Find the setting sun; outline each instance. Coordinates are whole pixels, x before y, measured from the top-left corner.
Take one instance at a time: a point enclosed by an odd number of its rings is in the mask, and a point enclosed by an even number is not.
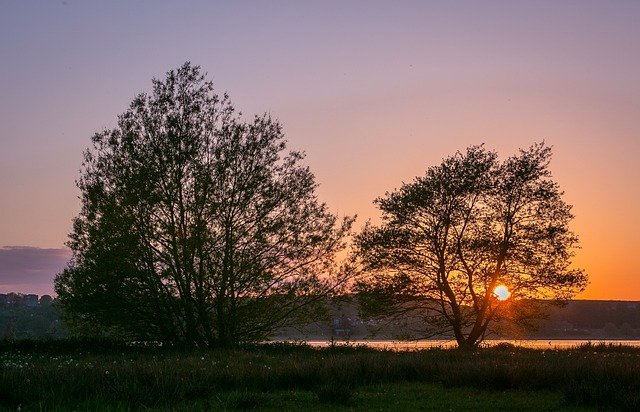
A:
[[[503,301],[509,298],[511,294],[511,293],[506,286],[502,285],[495,287],[493,294],[497,297],[498,300]]]

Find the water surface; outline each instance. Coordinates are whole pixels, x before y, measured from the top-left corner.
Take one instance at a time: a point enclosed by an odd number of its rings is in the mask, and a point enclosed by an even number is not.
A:
[[[342,340],[326,341],[314,340],[305,342],[313,347],[327,347],[331,345],[361,345],[376,348],[390,350],[419,350],[439,347],[448,348],[457,346],[455,340],[429,340],[407,341],[385,340]],[[494,346],[501,343],[507,343],[522,347],[542,349],[565,349],[580,346],[589,343],[596,345],[601,344],[608,344],[640,347],[640,340],[595,340],[547,339],[511,340],[501,339],[503,340],[487,340],[482,343],[483,346]]]

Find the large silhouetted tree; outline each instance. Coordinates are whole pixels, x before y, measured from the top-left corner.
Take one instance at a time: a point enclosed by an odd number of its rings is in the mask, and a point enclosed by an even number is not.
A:
[[[362,315],[383,318],[404,324],[415,337],[451,335],[461,347],[473,347],[483,340],[495,326],[509,324],[524,324],[542,315],[540,302],[551,300],[567,300],[586,286],[588,277],[581,270],[569,268],[577,238],[568,228],[572,218],[571,207],[561,199],[562,193],[549,172],[551,149],[541,142],[500,163],[495,153],[477,145],[445,159],[440,165],[429,168],[425,175],[376,200],[384,218],[380,226],[367,225],[356,239],[357,249],[365,265],[366,274],[358,284]],[[508,300],[500,301],[493,291],[498,285],[505,285],[513,293]]]
[[[299,323],[316,311],[321,300],[343,283],[345,274],[337,268],[334,255],[345,247],[344,240],[354,219],[338,219],[315,197],[316,182],[309,168],[301,164],[304,153],[287,151],[280,125],[265,115],[243,123],[226,96],[217,95],[198,67],[186,63],[180,69],[168,72],[165,80],[154,80],[152,93],[138,95],[118,120],[117,127],[94,135],[92,148],[86,151],[78,186],[81,191],[82,208],[75,220],[68,244],[74,253],[70,266],[56,277],[55,288],[66,315],[79,327],[97,329],[128,338],[211,345],[230,345],[267,338],[276,328]]]

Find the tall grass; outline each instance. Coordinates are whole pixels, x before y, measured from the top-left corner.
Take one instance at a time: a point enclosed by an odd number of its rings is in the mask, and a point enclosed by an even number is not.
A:
[[[132,346],[111,342],[65,341],[61,342],[44,342],[0,343],[0,407],[14,411],[20,404],[23,410],[56,410],[75,409],[80,405],[110,405],[110,410],[129,410],[150,408],[171,409],[196,401],[224,400],[233,409],[252,409],[264,402],[264,394],[280,391],[310,391],[322,402],[349,404],[357,387],[394,382],[424,382],[441,384],[446,387],[471,387],[490,390],[516,389],[562,391],[567,404],[621,410],[640,410],[640,349],[607,345],[586,345],[571,349],[541,351],[505,345],[465,352],[453,349],[434,349],[412,352],[381,351],[363,347],[335,347],[316,349],[301,345],[262,345],[226,350],[201,350]]]

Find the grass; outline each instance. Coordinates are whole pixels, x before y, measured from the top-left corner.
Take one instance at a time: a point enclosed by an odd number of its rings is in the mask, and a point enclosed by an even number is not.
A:
[[[45,411],[127,411],[252,410],[271,411],[294,410],[328,411],[401,410],[640,410],[640,349],[609,345],[589,345],[563,350],[535,350],[505,345],[466,352],[453,349],[434,349],[412,352],[381,351],[362,347],[335,347],[316,349],[301,345],[272,344],[225,350],[189,350],[170,348],[128,346],[120,343],[87,341],[0,343],[0,410]]]

